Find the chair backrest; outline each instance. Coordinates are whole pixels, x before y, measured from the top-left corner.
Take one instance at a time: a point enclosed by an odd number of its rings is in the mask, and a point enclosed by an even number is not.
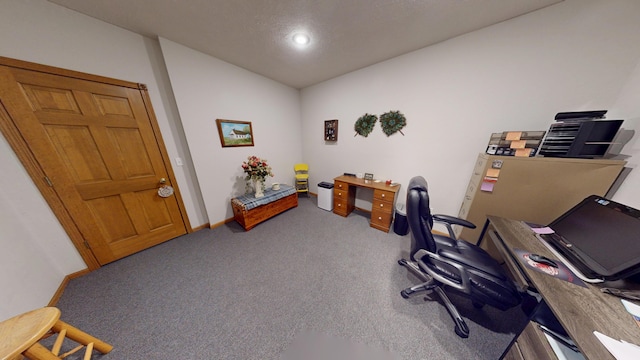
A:
[[[303,163],[299,163],[294,165],[294,170],[296,173],[297,174],[304,174],[308,173],[309,166],[308,165],[308,164]]]
[[[429,202],[429,198],[426,180],[421,176],[416,176],[411,179],[409,183],[407,192],[406,211],[407,218],[411,233],[412,242],[411,247],[411,258],[419,249],[424,249],[430,252],[436,252],[436,245],[432,232],[433,222]]]

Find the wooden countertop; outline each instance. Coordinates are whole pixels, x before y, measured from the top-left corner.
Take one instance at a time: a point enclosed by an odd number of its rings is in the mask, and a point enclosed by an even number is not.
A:
[[[339,181],[347,183],[356,186],[374,189],[378,189],[386,191],[394,192],[394,193],[398,192],[400,188],[400,184],[394,185],[388,185],[383,181],[377,182],[373,180],[366,180],[352,176],[341,175],[335,178],[334,177],[334,181]]]
[[[594,330],[617,340],[621,340],[640,345],[640,327],[622,305],[620,298],[601,292],[600,287],[612,286],[606,283],[597,285],[587,284],[584,288],[531,269],[525,266],[520,266],[524,273],[545,300],[562,325],[587,359],[615,359],[593,333]],[[522,222],[494,216],[488,216],[489,221],[509,249],[518,249],[543,255],[552,259],[558,259],[535,236],[533,232]],[[513,262],[519,263],[519,260],[512,259]]]

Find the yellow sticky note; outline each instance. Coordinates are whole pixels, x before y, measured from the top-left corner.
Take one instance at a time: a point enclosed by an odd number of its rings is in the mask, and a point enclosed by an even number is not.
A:
[[[514,141],[511,141],[510,146],[510,148],[515,149],[524,149],[526,146],[526,140],[518,140]]]
[[[500,173],[500,169],[489,168],[491,169],[487,169],[486,175],[487,177],[491,177],[498,178]]]
[[[530,154],[532,149],[528,148],[523,148],[525,149],[517,149],[515,155],[515,156],[524,157],[529,157]]]
[[[506,140],[511,141],[516,140],[520,140],[522,133],[523,132],[507,132],[506,139]]]

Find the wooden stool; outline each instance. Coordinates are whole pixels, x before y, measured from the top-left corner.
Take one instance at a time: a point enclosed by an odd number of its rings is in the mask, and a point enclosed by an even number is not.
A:
[[[86,346],[84,360],[90,360],[93,348],[104,354],[112,350],[113,346],[98,339],[70,325],[59,320],[61,314],[60,310],[54,307],[44,307],[16,316],[0,323],[0,359],[5,360],[21,359],[20,353],[29,359],[36,360],[62,359]],[[77,342],[81,345],[64,354],[58,355],[65,337]],[[38,342],[55,333],[59,333],[51,350],[49,350]]]

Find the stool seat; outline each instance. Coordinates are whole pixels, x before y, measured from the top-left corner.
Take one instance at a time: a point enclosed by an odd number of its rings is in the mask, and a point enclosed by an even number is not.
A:
[[[0,360],[13,360],[22,359],[22,355],[32,360],[58,360],[74,353],[82,348],[86,348],[84,359],[89,360],[93,349],[105,354],[111,351],[113,346],[82,331],[60,320],[61,311],[54,307],[44,307],[14,317],[4,321],[0,322]],[[80,344],[74,349],[59,356],[65,337]],[[51,350],[40,344],[40,340],[57,332],[58,336]]]
[[[59,309],[52,307],[44,307],[46,308],[37,309],[11,318],[0,323],[0,338],[3,340],[0,343],[0,359],[13,359],[39,341],[53,326],[60,317],[61,313]]]

